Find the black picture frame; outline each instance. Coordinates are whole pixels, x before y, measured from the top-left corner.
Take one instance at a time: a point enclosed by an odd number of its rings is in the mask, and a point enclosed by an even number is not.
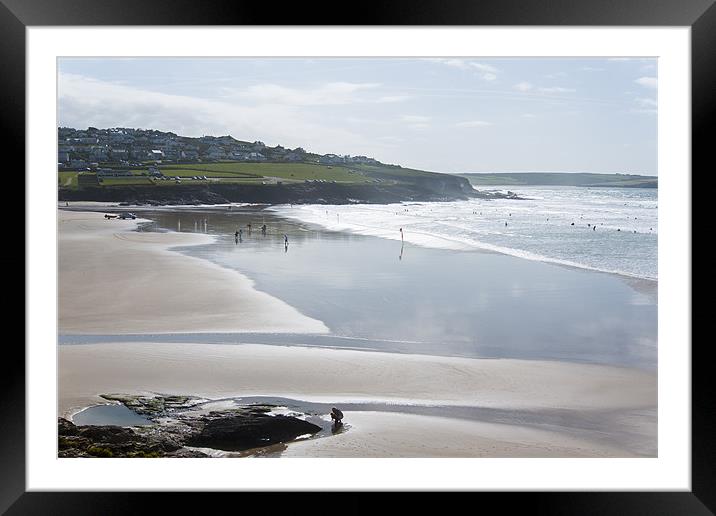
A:
[[[692,170],[705,163],[712,141],[716,85],[716,8],[713,0],[475,0],[369,1],[346,5],[350,14],[342,14],[336,2],[284,3],[278,9],[262,3],[225,0],[0,0],[0,92],[0,120],[6,149],[18,150],[20,168],[25,169],[24,154],[25,120],[25,29],[30,26],[143,25],[345,25],[350,18],[350,25],[456,25],[691,26],[692,46]],[[469,503],[499,502],[502,514],[516,508],[544,514],[712,514],[716,511],[715,442],[716,399],[708,357],[708,338],[692,347],[692,488],[691,492],[471,493],[462,496],[478,497]],[[22,354],[10,365],[6,363],[0,381],[0,414],[4,414],[0,428],[0,513],[12,514],[120,514],[141,512],[138,507],[149,507],[146,493],[94,493],[25,492],[25,360]],[[372,494],[359,496],[355,493],[342,495],[343,512],[361,513],[370,511]],[[186,507],[186,493],[160,494],[165,511],[174,503]],[[3,258],[8,267],[24,267],[24,256]],[[411,498],[425,509],[425,497],[418,493]],[[294,493],[291,505],[300,507],[302,497]],[[256,498],[242,492],[244,502]],[[216,503],[218,494],[212,494],[212,504]]]

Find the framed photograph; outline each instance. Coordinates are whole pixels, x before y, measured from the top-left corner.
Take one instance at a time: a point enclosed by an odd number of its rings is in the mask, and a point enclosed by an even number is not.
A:
[[[526,492],[520,500],[549,513],[619,513],[710,514],[713,509],[713,391],[704,350],[691,340],[691,170],[705,152],[712,108],[715,10],[710,1],[684,4],[631,1],[619,6],[584,1],[555,6],[464,2],[365,8],[349,26],[315,7],[316,16],[291,7],[268,17],[234,4],[152,2],[150,11],[133,2],[99,7],[86,2],[4,1],[0,8],[5,76],[2,114],[9,150],[25,147],[26,229],[26,366],[5,379],[3,449],[2,510],[11,514],[116,512],[117,491],[403,491]]]

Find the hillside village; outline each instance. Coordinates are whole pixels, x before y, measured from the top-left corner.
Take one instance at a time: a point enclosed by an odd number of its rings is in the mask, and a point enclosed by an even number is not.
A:
[[[218,204],[230,202],[277,203],[305,203],[398,202],[412,200],[437,200],[462,199],[477,195],[467,179],[456,176],[406,168],[399,165],[385,164],[371,157],[313,153],[299,147],[291,149],[278,145],[271,147],[260,141],[248,142],[229,136],[187,137],[157,130],[122,128],[97,129],[92,127],[80,130],[61,126],[58,130],[58,197],[62,201],[81,200],[136,202],[154,204]]]
[[[61,127],[58,131],[58,170],[63,171],[96,171],[103,165],[129,169],[137,167],[145,167],[149,164],[166,165],[185,163],[207,163],[225,161],[253,162],[316,163],[329,165],[336,164],[380,164],[377,160],[364,156],[341,156],[334,154],[319,155],[307,152],[301,147],[292,149],[277,145],[271,148],[260,141],[249,142],[238,140],[230,136],[204,136],[196,138],[181,136],[174,133],[146,129],[119,128],[99,129],[92,127],[83,130]]]

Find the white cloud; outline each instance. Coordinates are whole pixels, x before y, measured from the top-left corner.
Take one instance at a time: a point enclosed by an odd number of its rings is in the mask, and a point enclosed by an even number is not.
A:
[[[429,122],[431,121],[431,117],[419,115],[402,115],[400,118],[401,121],[407,123],[406,128],[413,130],[424,130],[430,128]]]
[[[318,152],[359,153],[372,152],[374,140],[346,129],[344,124],[314,123],[303,111],[307,108],[277,104],[267,104],[229,99],[213,100],[146,90],[73,74],[61,73],[58,79],[59,107],[59,122],[61,126],[82,127],[121,127],[150,128],[190,136],[229,134],[239,139],[261,140],[271,144],[279,143],[286,146],[301,146],[320,145],[320,148],[308,149]],[[347,141],[351,147],[346,149]]]
[[[649,108],[649,107],[656,108],[658,104],[656,100],[651,98],[642,98],[640,97],[635,99],[638,104],[642,107]]]
[[[585,66],[580,69],[583,71],[587,71],[598,72],[605,71],[605,68],[593,67],[589,66]]]
[[[410,100],[414,97],[406,95],[393,95],[391,96],[382,96],[377,98],[376,101],[378,103],[389,103],[402,102]]]
[[[471,120],[469,121],[460,122],[456,124],[454,124],[458,127],[470,128],[477,127],[481,127],[493,125],[489,122],[480,120]]]
[[[417,115],[402,115],[401,118],[402,121],[412,123],[426,123],[430,121],[432,117]]]
[[[484,64],[485,63],[469,62],[470,66],[480,72],[479,74],[482,79],[488,81],[493,81],[497,79],[498,69],[490,65]]]
[[[537,116],[535,114],[531,113],[523,113],[521,116],[524,118],[536,118]]]
[[[646,77],[641,77],[635,80],[634,82],[642,86],[653,89],[656,89],[658,85],[658,81],[656,77],[648,77],[644,76]]]
[[[470,70],[479,72],[478,74],[483,80],[490,81],[494,81],[497,77],[499,70],[495,67],[487,64],[459,58],[426,58],[427,61],[443,64],[452,67],[468,71]]]
[[[518,83],[513,86],[516,90],[524,92],[530,91],[533,87],[534,86],[530,83],[525,81]]]
[[[576,90],[572,88],[556,87],[542,87],[538,90],[543,93],[571,93],[576,91]]]
[[[234,90],[227,96],[268,104],[307,105],[338,105],[361,101],[366,101],[354,95],[358,92],[373,89],[379,87],[380,83],[363,83],[331,82],[312,88],[300,89],[287,87],[275,84],[259,84],[238,90]]]
[[[636,97],[635,101],[639,107],[631,109],[631,112],[638,113],[653,114],[657,114],[657,110],[658,104],[657,100],[650,98]]]
[[[470,66],[478,70],[485,72],[497,73],[498,69],[490,65],[485,64],[483,63],[473,62],[469,62]]]
[[[465,70],[469,69],[468,63],[464,59],[450,58],[425,58],[425,60],[430,62],[443,64],[449,66]]]
[[[386,136],[381,136],[377,138],[380,140],[386,142],[390,144],[400,143],[405,141],[404,138],[399,137],[390,135],[384,135]]]

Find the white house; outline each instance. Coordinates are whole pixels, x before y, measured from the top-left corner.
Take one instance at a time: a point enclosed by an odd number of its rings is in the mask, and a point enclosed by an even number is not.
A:
[[[248,154],[247,154],[244,159],[246,161],[265,161],[266,157],[262,154],[257,152],[252,152]]]

